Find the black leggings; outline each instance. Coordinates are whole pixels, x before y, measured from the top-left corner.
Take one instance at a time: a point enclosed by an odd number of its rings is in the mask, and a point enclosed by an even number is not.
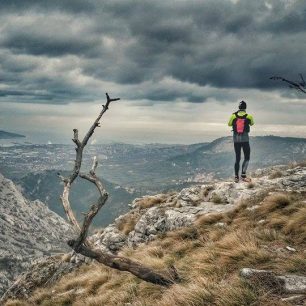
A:
[[[246,172],[250,158],[250,147],[249,142],[244,142],[238,143],[240,142],[235,142],[234,145],[236,157],[235,166],[235,176],[237,177],[239,176],[239,172],[241,156],[241,148],[242,148],[244,155],[244,160],[242,166],[242,171],[241,175],[242,177],[246,177]]]

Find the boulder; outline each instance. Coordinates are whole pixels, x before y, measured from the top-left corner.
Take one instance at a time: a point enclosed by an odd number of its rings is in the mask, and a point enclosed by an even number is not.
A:
[[[14,283],[10,287],[1,298],[0,302],[3,302],[8,299],[11,298],[27,299],[36,288],[45,286],[50,285],[54,283],[64,275],[67,274],[78,267],[81,263],[74,263],[63,261],[61,256],[57,255],[57,256],[46,257],[34,261],[28,270],[20,275]]]
[[[288,294],[306,294],[306,276],[294,275],[295,274],[278,275],[271,271],[267,270],[260,270],[248,268],[243,268],[240,272],[240,276],[252,282],[257,282],[275,292],[283,293]]]

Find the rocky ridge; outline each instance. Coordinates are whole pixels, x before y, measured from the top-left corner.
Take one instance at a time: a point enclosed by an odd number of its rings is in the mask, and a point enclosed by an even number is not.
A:
[[[236,183],[228,181],[196,186],[184,189],[179,192],[166,195],[162,194],[151,196],[147,196],[135,199],[131,205],[132,210],[128,213],[119,217],[102,231],[90,237],[90,239],[98,248],[112,253],[116,253],[125,246],[134,247],[155,239],[159,235],[172,230],[191,225],[200,215],[219,212],[225,212],[232,209],[242,201],[253,198],[265,192],[278,190],[285,191],[294,191],[301,192],[306,191],[306,167],[300,166],[288,169],[288,166],[275,166],[270,168],[257,170],[254,174],[255,177],[251,183]],[[130,231],[126,232],[119,229],[128,221],[134,220]]]
[[[231,211],[243,201],[250,201],[264,193],[285,192],[306,192],[306,166],[297,166],[293,168],[286,166],[276,166],[268,169],[256,170],[252,183],[235,183],[228,181],[195,186],[176,192],[138,198],[133,201],[130,212],[121,216],[104,229],[88,238],[98,249],[116,254],[125,247],[135,247],[153,240],[170,231],[183,227],[192,226],[200,215]],[[47,276],[39,274],[34,266],[27,273],[23,274],[13,286],[7,296],[12,298],[17,297],[22,298],[30,295],[33,290],[44,285],[39,281]],[[42,263],[46,272],[51,271],[50,278],[54,275],[64,275],[79,265],[82,260],[79,255],[72,257],[70,261],[73,265],[64,263],[62,267],[62,258],[55,265],[52,259],[49,267],[49,261]],[[304,301],[305,297],[305,277],[297,275],[291,278],[286,276],[275,276],[277,280],[284,279],[291,283],[297,281],[297,285],[294,283],[290,292],[284,287],[290,294],[297,292],[297,299]],[[253,270],[247,269],[241,272],[242,277],[249,278],[249,271],[254,272]],[[247,209],[254,210],[258,205],[251,205]],[[220,222],[214,225],[222,227],[227,225]],[[60,273],[56,272],[55,266],[60,266]],[[265,271],[266,275],[272,276],[271,272]],[[294,250],[288,246],[288,251]],[[21,291],[25,288],[25,293]]]
[[[17,276],[28,268],[33,260],[41,257],[64,252],[68,250],[66,242],[73,234],[71,227],[63,219],[53,212],[48,209],[46,205],[39,201],[30,201],[26,200],[13,183],[13,182],[5,178],[0,173],[0,296],[4,293],[7,288]]]

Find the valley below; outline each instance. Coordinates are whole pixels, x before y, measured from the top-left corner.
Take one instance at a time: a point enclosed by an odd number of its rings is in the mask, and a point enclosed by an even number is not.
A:
[[[159,144],[135,145],[119,143],[100,145],[90,145],[85,149],[82,170],[86,171],[90,169],[93,156],[97,156],[99,163],[96,174],[101,177],[110,195],[110,199],[95,221],[95,226],[106,226],[121,214],[130,210],[128,205],[136,197],[164,192],[176,191],[194,184],[212,182],[218,179],[230,178],[233,173],[234,151],[231,137],[223,137],[209,143],[201,143],[189,145],[169,145]],[[34,200],[38,199],[47,204],[49,208],[61,216],[65,217],[59,198],[62,192],[62,185],[56,173],[67,175],[72,168],[75,155],[74,146],[57,144],[37,145],[30,145],[0,146],[0,173],[11,179],[16,183],[27,198]],[[306,145],[306,139],[285,137],[267,136],[251,137],[251,154],[250,171],[272,165],[294,163],[305,159]],[[79,219],[82,213],[97,198],[90,184],[78,179],[72,191],[71,197]]]

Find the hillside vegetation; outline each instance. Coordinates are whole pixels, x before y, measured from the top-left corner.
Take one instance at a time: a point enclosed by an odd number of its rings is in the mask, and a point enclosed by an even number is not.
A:
[[[287,274],[306,276],[306,218],[305,191],[297,190],[286,191],[278,188],[271,188],[262,191],[255,196],[239,201],[234,208],[225,212],[199,215],[193,225],[158,235],[157,239],[134,249],[127,247],[123,248],[120,253],[161,271],[170,270],[173,264],[181,278],[181,283],[166,288],[141,281],[130,274],[110,269],[94,262],[85,265],[65,276],[51,287],[37,289],[27,302],[23,300],[8,300],[5,306],[30,305],[97,305],[124,305],[143,306],[158,305],[165,306],[176,305],[180,306],[211,305],[229,306],[234,305],[302,305],[305,301],[305,294],[294,296],[285,293],[268,277],[251,281],[240,276],[242,268],[270,270],[280,275]],[[266,175],[276,176],[275,181],[280,179],[282,172],[272,171]],[[250,189],[256,188],[256,178],[253,183],[244,187]],[[126,231],[132,224],[121,224],[121,229]],[[160,201],[150,202],[148,206],[161,205]]]

